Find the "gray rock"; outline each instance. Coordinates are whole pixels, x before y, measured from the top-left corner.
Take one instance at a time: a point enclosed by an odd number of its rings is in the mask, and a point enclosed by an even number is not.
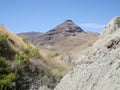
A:
[[[116,46],[118,46],[120,42],[120,38],[117,38],[113,39],[106,43],[105,46],[108,48],[116,48]]]
[[[102,35],[103,36],[107,36],[105,35],[111,34],[120,28],[120,17],[118,16],[116,17],[114,17],[108,24],[104,29]]]
[[[90,48],[83,52],[79,54],[79,58],[74,61],[76,61],[75,64],[74,68],[72,68],[70,72],[64,77],[54,90],[120,90],[120,46],[118,37],[119,39],[120,37],[120,32],[119,25],[116,25],[114,24],[115,22],[120,23],[120,17],[118,17],[112,19],[112,23],[111,21],[109,25],[108,23],[107,29],[105,28],[103,32],[103,33],[98,41]],[[117,48],[113,48],[114,45]],[[108,26],[111,25],[110,27]]]

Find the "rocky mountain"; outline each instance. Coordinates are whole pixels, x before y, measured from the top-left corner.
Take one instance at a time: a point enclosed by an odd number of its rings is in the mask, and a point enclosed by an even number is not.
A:
[[[114,17],[108,24],[104,29],[103,32],[100,37],[94,45],[88,49],[80,53],[79,54],[77,59],[75,60],[74,65],[74,66],[68,74],[64,76],[64,77],[54,90],[120,90],[120,16],[118,17]]]
[[[26,38],[27,38],[27,40],[31,42],[31,40],[33,44],[38,47],[43,49],[48,50],[55,52],[59,54],[59,59],[62,60],[67,63],[71,64],[76,54],[77,53],[89,47],[91,47],[94,42],[98,39],[99,35],[99,34],[92,32],[86,32],[72,21],[73,20],[66,20],[66,21],[56,26],[56,27],[41,35],[36,34],[36,37],[34,33],[34,35],[35,37],[30,36],[28,32],[28,36],[30,37],[26,37],[27,33],[22,35],[23,36]],[[21,35],[20,33],[19,35]]]
[[[60,80],[65,74],[67,72],[67,68],[65,63],[55,58],[56,53],[50,52],[51,51],[42,50],[42,49],[40,50],[34,46],[29,43],[26,39],[22,38],[21,38],[7,30],[4,26],[0,25],[0,90],[38,90],[39,87],[47,87],[51,89],[52,89],[57,85]]]
[[[97,39],[99,35],[96,33],[85,32],[84,30],[77,25],[71,20],[66,20],[66,21],[62,23],[59,25],[58,25],[54,28],[50,30],[44,34],[38,36],[38,34],[36,34],[36,37],[31,39],[32,36],[29,37],[31,38],[25,36],[25,38],[29,39],[27,40],[31,42],[31,40],[33,44],[38,47],[50,50],[58,53],[62,53],[67,52],[71,50],[71,51],[76,48],[81,47],[81,49],[83,48],[84,50],[84,47],[88,47],[92,45]]]

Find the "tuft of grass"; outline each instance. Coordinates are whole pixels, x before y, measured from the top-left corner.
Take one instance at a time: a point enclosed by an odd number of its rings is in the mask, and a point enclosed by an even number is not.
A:
[[[27,39],[23,37],[22,38],[23,42],[28,43]]]
[[[57,53],[49,53],[48,56],[50,58],[55,58],[56,57],[60,55]]]
[[[40,58],[41,57],[39,51],[39,49],[37,48],[31,48],[29,51],[29,56],[35,58]]]

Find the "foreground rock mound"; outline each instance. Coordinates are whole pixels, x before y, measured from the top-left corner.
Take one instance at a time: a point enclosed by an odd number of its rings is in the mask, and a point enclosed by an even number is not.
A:
[[[120,27],[119,29],[120,21],[120,17],[116,17],[114,18],[113,18],[106,28],[105,28],[101,37],[92,47],[85,51],[81,53],[79,57],[76,61],[75,63],[75,67],[65,76],[54,90],[120,90]]]

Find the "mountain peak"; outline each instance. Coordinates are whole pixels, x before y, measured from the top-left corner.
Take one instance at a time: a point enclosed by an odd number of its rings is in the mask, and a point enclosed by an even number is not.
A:
[[[104,29],[102,35],[103,36],[107,36],[105,35],[111,34],[117,31],[118,29],[119,31],[120,25],[120,16],[119,16],[112,18],[108,24]]]
[[[73,22],[73,21],[69,19],[64,22]]]
[[[70,31],[68,30],[72,31],[71,30],[74,32],[82,32],[83,30],[71,20],[67,20],[62,23],[56,26],[56,27],[49,31],[50,32],[57,31],[61,31],[59,32],[64,31]]]

